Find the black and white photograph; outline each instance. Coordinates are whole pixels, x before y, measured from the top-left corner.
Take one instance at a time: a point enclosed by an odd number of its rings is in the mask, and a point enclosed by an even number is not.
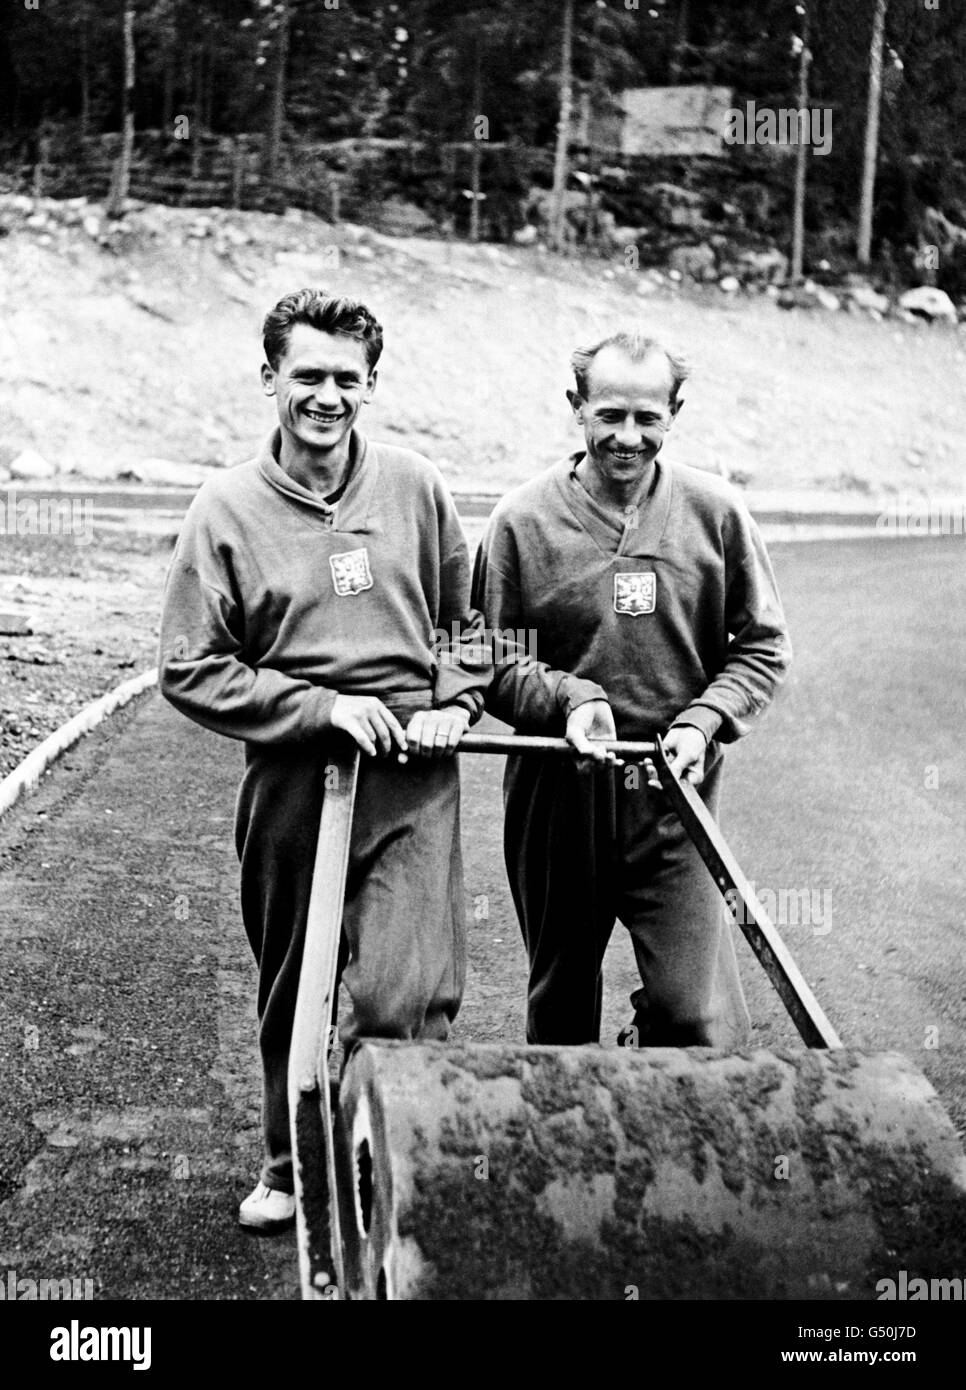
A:
[[[34,1371],[73,1362],[97,1373],[238,1369],[297,1329],[329,1332],[338,1309],[243,1311],[246,1302],[644,1302],[649,1354],[774,1373],[798,1363],[943,1365],[966,1276],[966,5],[944,0],[0,0],[0,1327]],[[742,1361],[721,1361],[724,1326],[742,1339]]]

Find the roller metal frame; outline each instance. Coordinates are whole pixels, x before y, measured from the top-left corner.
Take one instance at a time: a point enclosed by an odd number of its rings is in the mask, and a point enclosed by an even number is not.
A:
[[[290,1055],[288,1078],[301,1290],[304,1300],[344,1297],[343,1247],[335,1177],[336,1167],[329,1062],[335,1031],[333,1027],[342,918],[351,831],[360,759],[358,748],[347,740],[333,753],[326,770],[326,787],[319,830]],[[822,1049],[839,1048],[843,1045],[694,787],[676,776],[659,736],[652,742],[604,741],[601,745],[625,763],[652,763],[665,794],[706,865],[807,1047]],[[575,756],[574,747],[562,738],[528,736],[464,735],[458,748],[459,753]],[[314,1172],[308,1155],[325,1154],[325,1174]]]

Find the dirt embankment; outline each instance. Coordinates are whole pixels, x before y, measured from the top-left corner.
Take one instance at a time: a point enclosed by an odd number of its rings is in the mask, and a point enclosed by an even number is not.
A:
[[[429,454],[457,489],[499,492],[542,467],[579,442],[564,397],[571,348],[623,323],[643,325],[686,351],[696,368],[669,448],[679,460],[724,473],[748,489],[881,499],[900,493],[959,495],[962,488],[962,423],[966,401],[966,334],[963,326],[917,324],[822,309],[783,311],[764,293],[724,294],[717,285],[693,286],[625,268],[623,259],[582,261],[551,257],[537,249],[382,236],[357,226],[332,226],[311,216],[140,207],[112,230],[90,205],[14,221],[0,243],[0,305],[6,330],[0,345],[0,468],[27,446],[61,468],[110,479],[153,458],[218,466],[240,461],[272,421],[271,405],[258,392],[259,321],[278,295],[311,282],[366,298],[386,325],[386,349],[368,430]]]

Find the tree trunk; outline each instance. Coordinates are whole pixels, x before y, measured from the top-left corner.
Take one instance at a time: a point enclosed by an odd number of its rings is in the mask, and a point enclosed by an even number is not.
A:
[[[276,43],[275,72],[265,155],[265,178],[270,184],[277,180],[286,105],[286,79],[288,59],[290,19],[288,0],[282,0],[279,9],[278,29]]]
[[[89,133],[90,119],[90,75],[89,52],[89,15],[85,5],[81,16],[79,43],[80,49],[80,136],[82,141],[86,139]]]
[[[597,190],[598,174],[598,161],[594,127],[594,112],[603,109],[606,92],[600,81],[600,44],[599,7],[595,6],[591,22],[591,76],[589,90],[589,109],[587,115],[587,133],[588,152],[587,165],[586,242],[591,247],[598,247]]]
[[[888,0],[876,0],[870,51],[868,101],[857,244],[857,258],[860,265],[867,266],[871,258],[873,213],[881,102],[883,51],[886,14]]]
[[[807,171],[810,145],[800,137],[796,155],[793,221],[793,238],[791,262],[791,282],[796,284],[802,281],[804,262],[805,214]],[[798,100],[800,113],[809,109],[809,78],[812,56],[810,45],[810,16],[806,0],[803,10],[802,37],[802,50],[800,55]]]
[[[170,139],[173,134],[175,73],[173,57],[169,55],[165,60],[163,81],[162,104],[162,128],[165,132],[166,138]]]
[[[676,85],[680,82],[684,56],[684,52],[688,44],[690,35],[690,0],[679,0],[679,6],[677,30],[670,58],[668,72],[670,85]]]
[[[203,50],[205,61],[203,72],[202,97],[202,112],[203,126],[206,131],[210,132],[213,127],[213,116],[215,93],[215,78],[216,64],[215,51],[209,38],[206,37]]]
[[[123,16],[124,69],[123,122],[121,146],[113,177],[111,192],[106,212],[108,216],[114,218],[123,215],[124,203],[128,196],[134,138],[135,51],[134,46],[134,0],[125,0]]]
[[[247,140],[245,135],[240,134],[235,136],[232,145],[232,207],[239,210],[242,206],[244,198],[247,161]]]
[[[33,173],[32,193],[34,197],[43,197],[45,192],[47,175],[51,161],[52,139],[52,131],[45,119],[41,124],[38,133],[38,151]]]
[[[569,147],[571,135],[573,112],[573,87],[572,54],[574,0],[564,0],[563,23],[561,41],[559,79],[559,111],[554,166],[550,236],[551,245],[557,250],[562,250],[565,242],[565,197],[569,168]]]
[[[470,240],[475,243],[479,241],[480,233],[480,207],[481,157],[480,140],[476,128],[476,121],[481,113],[480,108],[482,104],[482,67],[479,36],[477,36],[474,48],[473,110],[472,118],[473,128],[473,137],[471,153],[471,189]]]
[[[193,121],[191,175],[192,181],[200,178],[202,170],[204,123],[203,100],[203,76],[204,54],[203,44],[199,43],[194,68]]]

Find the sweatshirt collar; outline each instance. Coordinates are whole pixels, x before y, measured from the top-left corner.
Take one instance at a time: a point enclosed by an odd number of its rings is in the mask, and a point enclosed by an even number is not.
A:
[[[625,527],[619,516],[602,507],[584,488],[574,474],[575,467],[586,454],[582,449],[565,459],[555,468],[557,486],[578,521],[603,551],[613,557],[632,557],[651,556],[659,550],[667,522],[673,487],[671,468],[658,457],[654,460],[655,474],[654,486],[646,498],[639,504],[637,525],[625,535]]]
[[[288,500],[315,512],[326,528],[339,531],[368,531],[369,516],[379,471],[378,453],[359,431],[351,430],[349,447],[350,475],[342,496],[333,504],[327,503],[322,496],[306,488],[289,476],[278,462],[281,439],[281,429],[276,427],[265,440],[257,459],[258,470],[265,481]]]

